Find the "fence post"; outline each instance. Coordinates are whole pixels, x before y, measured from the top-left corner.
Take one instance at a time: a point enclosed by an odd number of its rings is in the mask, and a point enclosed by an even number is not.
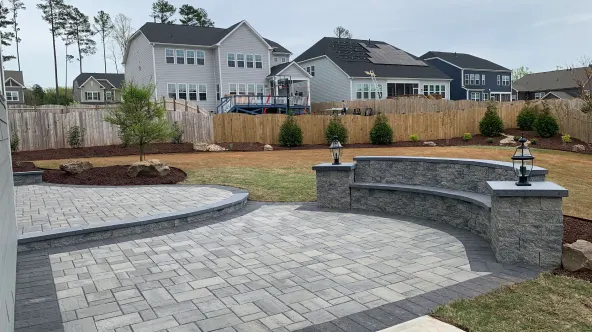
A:
[[[188,103],[186,99],[185,102],[185,106],[184,104],[185,108],[185,112],[187,113],[188,109]]]

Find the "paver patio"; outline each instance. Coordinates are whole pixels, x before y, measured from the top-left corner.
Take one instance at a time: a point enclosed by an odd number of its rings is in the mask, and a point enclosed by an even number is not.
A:
[[[503,285],[533,277],[539,272],[525,267],[503,265],[496,263],[488,244],[476,235],[447,225],[369,213],[361,214],[322,210],[311,204],[268,204],[251,202],[241,210],[213,220],[206,226],[190,225],[72,246],[19,253],[16,299],[16,331],[142,331],[294,331],[376,331],[426,314],[438,305],[462,297],[472,297]]]
[[[177,185],[165,186],[101,187],[46,185],[15,186],[15,194],[17,221],[19,234],[37,233],[41,234],[50,230],[68,228],[79,226],[99,225],[109,222],[132,219],[147,216],[152,216],[207,205],[227,198],[232,195],[231,191],[205,186],[181,186]]]

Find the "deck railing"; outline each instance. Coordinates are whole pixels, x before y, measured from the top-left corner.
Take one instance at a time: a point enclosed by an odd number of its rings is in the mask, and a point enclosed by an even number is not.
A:
[[[217,109],[219,113],[228,113],[234,106],[253,107],[266,107],[270,108],[279,107],[286,107],[287,101],[287,97],[283,96],[264,96],[260,95],[256,96],[242,95],[235,95],[223,97]],[[292,96],[289,101],[290,103],[290,107],[295,106],[308,106],[307,103],[308,99],[306,97]]]

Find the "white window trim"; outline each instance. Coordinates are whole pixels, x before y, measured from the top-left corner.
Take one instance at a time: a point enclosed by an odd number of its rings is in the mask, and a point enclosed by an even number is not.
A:
[[[174,64],[176,63],[176,50],[172,48],[165,48],[165,64]],[[167,58],[170,56],[167,56],[167,50],[172,50],[173,54],[173,61],[172,63],[168,63],[167,60]]]
[[[252,69],[256,68],[255,67],[255,55],[253,54],[245,54],[245,68]],[[252,58],[252,67],[248,67],[248,57],[251,56]]]
[[[197,64],[196,57],[196,50],[185,50],[185,64],[190,65],[195,65]],[[190,58],[188,54],[188,52],[193,52],[193,57],[192,57],[194,62],[193,64],[189,64],[188,61]]]
[[[485,101],[489,100],[490,96],[489,98],[489,93],[483,93],[483,100]]]
[[[177,52],[179,51],[183,51],[183,55],[184,63],[182,64],[187,64],[186,57],[186,50],[184,49],[175,49],[175,64],[178,64],[178,57]]]
[[[178,93],[177,84],[175,83],[167,83],[167,97],[170,98],[170,91],[169,87],[172,86],[174,86],[175,95],[175,99],[178,99]]]
[[[182,99],[179,97],[181,92],[180,91],[180,86],[185,86],[185,92],[186,96],[184,100],[188,100],[189,95],[188,90],[188,84],[186,83],[177,83],[177,99]]]
[[[464,85],[470,85],[470,76],[469,74],[465,74],[464,81]]]
[[[262,69],[263,67],[263,58],[261,54],[254,54],[254,68],[257,69]],[[257,62],[259,62],[255,59],[257,59],[257,56],[259,56],[261,60],[262,61],[258,61],[261,63],[261,68],[257,68]]]
[[[244,53],[236,53],[236,68],[246,68],[246,57]],[[243,67],[239,67],[239,64],[238,66],[239,61],[242,61],[238,59],[238,55],[242,55],[242,57]]]
[[[497,85],[500,86],[501,86],[501,75],[497,75]]]
[[[191,100],[191,96],[190,96],[192,92],[191,91],[191,87],[192,85],[195,86],[195,93],[196,97],[195,101],[198,101],[198,84],[194,83],[188,83],[187,86],[187,100],[190,101],[194,101],[192,100]]]
[[[237,92],[238,95],[246,95],[247,93],[246,89],[247,89],[246,83],[238,83],[238,87]],[[245,92],[244,94],[240,94],[241,88],[242,85],[244,87],[243,91]]]
[[[114,101],[114,92],[109,90],[106,90],[104,91],[105,101]],[[109,98],[106,97],[109,95]]]
[[[203,58],[204,64],[203,63],[204,66],[206,63],[206,56],[205,51],[201,50],[195,50],[195,65],[202,65],[202,64],[200,64],[198,63],[198,59],[202,59]],[[204,56],[202,57],[200,57],[197,55],[201,53]]]
[[[5,91],[6,93],[6,100],[9,101],[20,101],[20,97],[18,91]],[[14,97],[16,93],[16,100]]]
[[[281,57],[281,61],[282,63],[286,63],[287,62],[287,58],[285,57]]]
[[[197,101],[207,101],[207,95],[208,97],[207,90],[207,84],[197,84]],[[205,92],[206,98],[203,100],[200,99],[200,94],[203,92],[200,92],[200,87],[203,86],[205,87]]]
[[[238,83],[229,83],[229,94],[232,94],[232,91],[231,86],[234,85],[235,85],[235,95],[238,95]]]
[[[310,71],[310,73],[309,74],[314,77],[315,75],[315,66],[313,65],[309,68],[311,68]]]
[[[237,66],[236,53],[229,52],[228,54],[227,52],[227,59],[226,63],[227,67],[232,68],[236,68]],[[228,66],[229,60],[230,62],[229,57],[229,55],[233,54],[231,55],[233,55],[233,59],[234,67],[232,67]]]
[[[481,85],[481,74],[475,74],[475,85]]]
[[[483,85],[487,84],[485,82],[485,74],[482,74],[481,77],[481,81],[482,85]]]
[[[85,101],[100,101],[100,91],[85,91]],[[92,98],[93,99],[89,99],[87,98],[89,93],[91,94]],[[97,95],[97,99],[94,99],[94,94],[96,93]]]

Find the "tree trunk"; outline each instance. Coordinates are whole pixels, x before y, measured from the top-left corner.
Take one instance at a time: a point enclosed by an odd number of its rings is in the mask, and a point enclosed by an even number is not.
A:
[[[66,53],[65,68],[65,83],[66,93],[67,93],[68,75],[68,45],[66,42],[66,50],[65,55]]]
[[[140,152],[140,161],[144,161],[144,144],[142,143],[141,142],[139,146]]]
[[[19,47],[18,28],[16,24],[15,22],[15,32],[16,50],[17,54],[18,70],[21,71],[20,57],[19,48]],[[15,18],[16,20],[16,17]]]
[[[51,1],[49,2],[50,8],[51,24],[52,40],[53,46],[54,68],[55,85],[56,89],[56,104],[59,104],[59,88],[58,79],[57,58],[56,50],[55,35],[54,17],[53,10],[53,2]]]
[[[107,72],[107,68],[106,55],[105,38],[105,34],[103,30],[102,35],[103,50],[104,56],[104,67],[105,75]]]
[[[77,42],[79,57],[80,74],[82,74],[82,57],[80,45],[80,36],[77,36],[78,40]]]

